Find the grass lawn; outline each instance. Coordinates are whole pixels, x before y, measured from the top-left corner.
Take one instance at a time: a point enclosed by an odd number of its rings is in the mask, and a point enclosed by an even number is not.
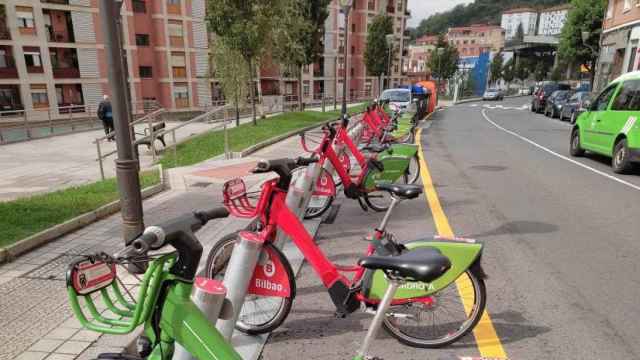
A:
[[[340,112],[333,111],[324,113],[317,111],[297,112],[285,113],[264,119],[259,119],[256,126],[250,123],[241,125],[237,128],[228,129],[229,145],[230,150],[238,152],[256,144],[282,134],[316,124],[338,119]],[[199,135],[178,146],[177,151],[177,162],[172,150],[168,150],[160,160],[164,168],[193,165],[224,153],[224,131],[214,131]],[[357,105],[349,108],[350,115],[363,111],[365,105]]]
[[[118,199],[118,193],[116,179],[113,178],[98,182],[69,188],[53,192],[6,202],[0,202],[0,247],[5,247],[29,236],[53,226],[62,223],[75,217],[94,210],[101,206]],[[157,170],[141,173],[140,180],[142,188],[160,183],[160,177]]]

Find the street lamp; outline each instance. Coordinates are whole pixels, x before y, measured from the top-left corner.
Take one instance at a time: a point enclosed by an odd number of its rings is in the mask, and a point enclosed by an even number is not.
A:
[[[441,85],[442,72],[441,69],[441,58],[440,53],[444,51],[445,49],[441,47],[439,47],[435,49],[435,54],[437,57],[437,69],[438,77],[436,93],[436,107],[438,104],[439,100],[439,96],[438,96]]]
[[[390,88],[391,86],[391,77],[392,79],[391,72],[391,57],[393,49],[394,41],[394,35],[392,34],[387,34],[386,37],[386,41],[388,49],[388,57],[387,70],[388,78],[387,87],[385,88]]]
[[[346,119],[347,113],[347,98],[346,100],[347,92],[347,68],[348,60],[347,62],[348,52],[348,36],[349,14],[350,10],[353,4],[353,0],[339,0],[339,4],[342,8],[344,15],[345,19],[344,28],[344,49],[343,53],[344,57],[344,65],[343,88],[343,97],[341,113],[342,117]]]

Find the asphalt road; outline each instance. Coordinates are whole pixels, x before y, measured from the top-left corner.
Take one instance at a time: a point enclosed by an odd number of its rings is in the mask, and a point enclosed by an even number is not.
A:
[[[621,176],[612,173],[608,159],[595,156],[577,159],[578,164],[572,162],[568,152],[571,125],[533,113],[526,108],[529,98],[519,98],[496,103],[475,103],[460,105],[440,112],[422,138],[426,158],[445,212],[456,234],[477,238],[487,244],[483,263],[490,276],[488,309],[505,350],[510,359],[640,359],[640,344],[637,340],[640,332],[639,242],[640,222],[635,218],[640,212],[640,175]]]
[[[501,344],[509,359],[640,359],[640,290],[638,274],[640,269],[639,221],[635,218],[640,212],[640,174],[622,176],[612,173],[608,160],[595,155],[573,160],[568,153],[570,125],[528,111],[529,98],[518,98],[500,102],[463,104],[438,112],[421,135],[424,156],[443,210],[455,234],[475,238],[486,244],[483,265],[488,275],[488,310]],[[283,326],[272,334],[262,355],[262,359],[344,359],[353,356],[365,334],[371,315],[359,313],[345,319],[336,319],[327,293],[310,267],[304,264],[297,279],[298,293],[292,312]],[[367,244],[359,239],[380,220],[381,214],[363,213],[354,201],[345,200],[335,224],[321,226],[319,244],[332,259],[341,264],[351,264],[364,250]],[[480,344],[487,341],[470,335],[457,344],[438,350],[411,349],[382,333],[373,349],[375,354],[386,359],[453,359],[480,355]],[[402,240],[424,238],[436,232],[430,205],[422,198],[401,204],[388,227]]]

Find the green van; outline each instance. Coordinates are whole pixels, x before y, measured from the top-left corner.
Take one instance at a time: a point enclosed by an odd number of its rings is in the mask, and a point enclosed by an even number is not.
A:
[[[587,151],[604,155],[612,158],[612,167],[615,173],[627,173],[632,170],[634,163],[640,162],[640,122],[638,118],[640,114],[640,70],[622,75],[610,84],[591,102],[585,103],[585,111],[579,116],[571,133],[570,152],[572,156],[581,156]]]

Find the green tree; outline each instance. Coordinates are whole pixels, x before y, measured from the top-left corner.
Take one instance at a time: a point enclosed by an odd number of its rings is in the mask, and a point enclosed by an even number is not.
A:
[[[435,74],[438,80],[438,90],[440,90],[440,82],[443,80],[449,80],[458,70],[459,55],[457,49],[449,44],[445,39],[443,35],[440,35],[437,44],[437,49],[432,52],[427,65],[431,71],[432,75]]]
[[[383,15],[377,15],[373,20],[369,28],[366,41],[366,46],[364,56],[365,65],[370,76],[375,76],[379,78],[386,72],[389,65],[389,55],[388,57],[389,47],[386,40],[386,35],[393,33],[393,18]]]
[[[504,58],[502,53],[497,53],[494,57],[490,65],[490,81],[491,83],[495,83],[499,81],[499,80],[503,78],[503,72]]]
[[[534,71],[534,77],[537,82],[542,81],[546,79],[547,75],[546,65],[545,65],[544,61],[538,61],[536,65]]]
[[[562,78],[562,70],[560,66],[555,66],[552,71],[550,77],[551,80],[557,82],[561,80]]]
[[[523,58],[520,58],[516,66],[515,67],[515,77],[521,81],[524,85],[524,80],[528,79],[530,74],[530,63],[527,59]]]
[[[323,50],[320,39],[323,34],[323,26],[329,14],[328,7],[330,0],[282,0],[280,4],[279,21],[274,22],[272,54],[278,62],[291,72],[297,74],[298,80],[298,100],[299,108],[302,109],[302,67],[317,62]]]
[[[592,85],[594,79],[596,63],[599,52],[599,40],[603,22],[603,18],[607,4],[607,0],[572,0],[571,4],[573,7],[569,12],[567,19],[560,36],[560,42],[558,50],[560,58],[567,63],[584,65],[591,75]],[[585,43],[582,38],[582,32],[589,32],[589,36]]]
[[[504,80],[507,84],[507,91],[509,88],[509,86],[511,82],[515,79],[516,75],[516,67],[513,58],[512,58],[507,61],[503,67],[503,72],[502,76]]]
[[[252,108],[253,125],[257,124],[256,119],[256,110],[254,77],[256,72],[255,67],[257,61],[263,53],[265,46],[269,43],[271,34],[272,24],[280,8],[278,0],[247,0],[241,1],[223,0],[207,1],[207,20],[210,30],[216,34],[219,40],[223,41],[226,46],[237,52],[247,68],[250,82],[249,91]]]
[[[234,106],[236,114],[236,126],[240,126],[239,108],[245,104],[249,85],[250,74],[248,72],[248,68],[241,62],[236,60],[241,57],[239,52],[227,46],[222,39],[218,39],[214,48],[213,58],[214,60],[214,76],[219,80],[222,91],[228,102]]]

